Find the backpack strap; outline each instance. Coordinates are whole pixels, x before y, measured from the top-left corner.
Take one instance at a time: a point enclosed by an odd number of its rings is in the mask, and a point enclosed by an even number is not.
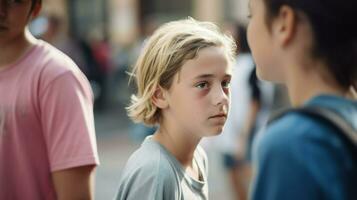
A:
[[[268,123],[269,124],[285,115],[285,114],[293,112],[301,113],[310,116],[323,120],[328,123],[332,125],[339,130],[341,136],[355,148],[357,148],[357,130],[354,129],[343,117],[339,115],[335,112],[329,109],[321,107],[314,107],[310,106],[310,107],[306,106],[308,107],[296,108],[292,108],[285,110],[280,111],[272,116],[269,120]]]

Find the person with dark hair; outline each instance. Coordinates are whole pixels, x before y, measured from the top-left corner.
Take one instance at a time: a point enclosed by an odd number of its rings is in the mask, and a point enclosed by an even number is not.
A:
[[[44,41],[36,39],[29,31],[27,25],[29,21],[38,16],[42,5],[40,0],[0,0],[0,200],[38,200],[42,199],[55,200],[93,199],[94,170],[99,161],[97,151],[95,135],[93,111],[93,95],[87,79],[72,60],[54,47]]]
[[[355,13],[357,2],[353,0],[343,1],[327,0],[323,1],[309,0],[250,0],[249,5],[251,17],[248,27],[248,40],[257,68],[258,77],[265,80],[282,83],[287,87],[292,106],[296,109],[311,108],[327,110],[342,119],[348,126],[355,138],[357,131],[357,98],[356,94],[357,78],[357,41]],[[342,200],[357,199],[357,178],[356,145],[342,137],[344,132],[340,130],[333,124],[316,117],[300,112],[289,112],[271,123],[263,134],[259,134],[254,143],[253,161],[255,166],[255,176],[252,188],[251,199],[256,200],[305,199],[327,199]]]

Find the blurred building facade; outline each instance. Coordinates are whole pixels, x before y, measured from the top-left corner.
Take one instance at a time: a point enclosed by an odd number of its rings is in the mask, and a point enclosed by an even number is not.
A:
[[[127,45],[136,41],[147,32],[147,25],[154,21],[158,24],[172,20],[184,18],[190,16],[200,20],[206,20],[221,24],[227,21],[238,21],[246,24],[248,12],[248,0],[44,0],[43,11],[44,15],[53,15],[61,19],[63,25],[61,31],[64,36],[68,33],[74,34],[78,37],[83,38],[88,38],[92,34],[99,34],[103,38],[107,38],[113,45]]]

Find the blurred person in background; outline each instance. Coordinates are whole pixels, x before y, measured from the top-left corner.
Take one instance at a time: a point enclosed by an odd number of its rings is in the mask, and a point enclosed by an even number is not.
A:
[[[309,0],[250,0],[249,5],[251,17],[248,27],[248,41],[256,64],[258,77],[265,80],[282,83],[287,87],[292,106],[298,108],[310,107],[328,110],[341,118],[353,131],[352,137],[356,137],[357,131],[357,103],[356,98],[357,76],[357,51],[356,12],[357,2],[353,0],[342,1],[328,0],[323,1]],[[254,156],[255,177],[252,187],[251,200],[298,200],[321,199],[348,200],[357,199],[357,173],[356,144],[342,137],[343,133],[330,123],[306,114],[297,112],[289,112],[270,124],[264,134],[260,134],[255,141]]]
[[[98,96],[95,103],[95,107],[99,109],[105,109],[108,102],[108,97],[109,77],[114,70],[113,66],[112,57],[112,49],[109,43],[109,38],[103,35],[105,33],[101,33],[99,28],[94,28],[88,37],[88,44],[90,48],[90,53],[93,60],[95,64],[96,72],[91,80],[96,82],[98,85],[100,90]]]
[[[22,199],[35,200],[44,199],[48,200],[55,199],[69,200],[74,199],[93,199],[93,188],[94,170],[98,162],[93,115],[93,96],[88,81],[71,59],[44,41],[35,39],[28,30],[27,23],[39,14],[42,4],[41,0],[0,0],[0,135],[0,199],[9,199],[13,200]]]
[[[274,90],[273,85],[268,83],[259,81],[256,77],[255,72],[255,66],[246,39],[246,28],[242,25],[235,22],[234,34],[238,49],[239,54],[237,57],[235,65],[233,69],[233,74],[231,82],[231,100],[230,111],[224,128],[222,134],[215,140],[218,150],[223,154],[223,163],[224,167],[227,171],[230,183],[232,187],[235,198],[242,200],[247,199],[247,194],[250,177],[250,160],[251,144],[256,133],[261,130],[267,120],[271,108]]]

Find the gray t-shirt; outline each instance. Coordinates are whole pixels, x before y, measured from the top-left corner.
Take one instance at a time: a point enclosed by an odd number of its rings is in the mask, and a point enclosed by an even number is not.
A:
[[[201,181],[194,179],[185,172],[182,166],[174,156],[169,152],[162,145],[155,141],[150,136],[145,139],[140,148],[133,153],[126,164],[120,182],[116,200],[208,200],[207,171],[207,157],[203,149],[199,145],[194,152],[194,159],[199,169],[200,179]]]

